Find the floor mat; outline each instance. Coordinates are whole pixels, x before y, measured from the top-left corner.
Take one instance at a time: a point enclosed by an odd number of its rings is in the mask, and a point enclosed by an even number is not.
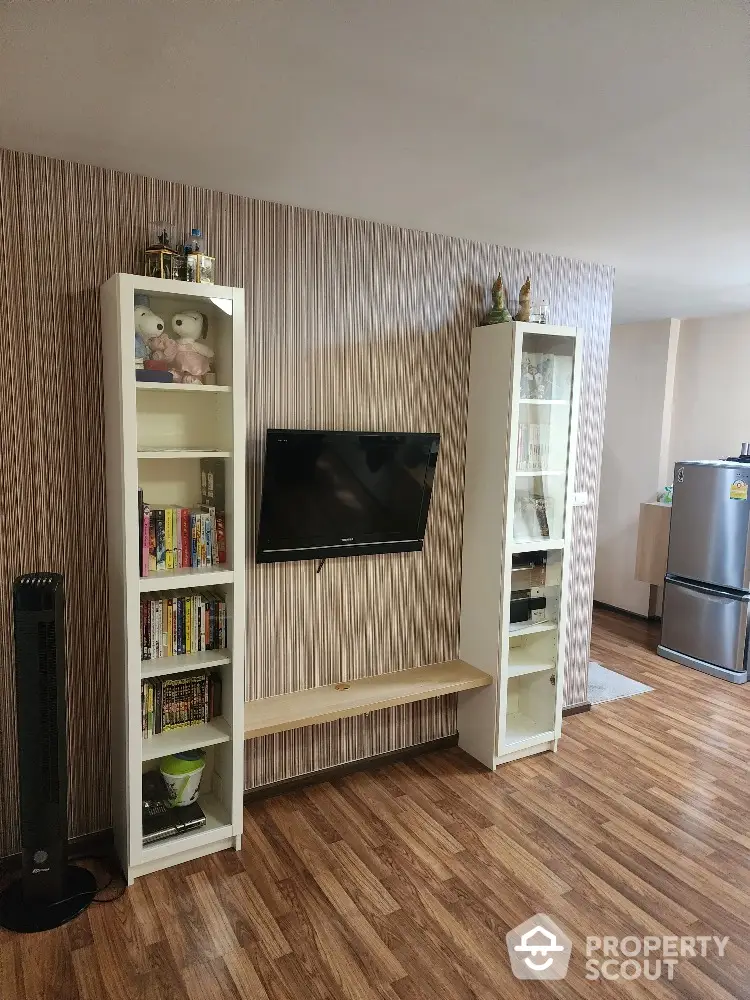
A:
[[[588,690],[588,700],[592,705],[630,697],[652,691],[651,687],[604,667],[599,662],[589,661]]]

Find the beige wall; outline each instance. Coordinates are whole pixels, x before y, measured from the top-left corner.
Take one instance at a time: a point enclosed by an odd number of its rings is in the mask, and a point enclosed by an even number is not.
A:
[[[742,441],[750,441],[750,392],[747,381],[750,370],[750,312],[721,317],[692,319],[682,322],[677,365],[676,386],[670,455],[672,465],[678,460],[701,459],[721,459],[738,454]]]
[[[656,490],[672,481],[675,461],[697,459],[721,459],[738,454],[742,440],[750,441],[750,394],[745,387],[745,373],[750,371],[750,312],[732,315],[613,326],[611,336],[597,539],[594,599],[641,615],[648,612],[649,586],[633,579],[640,503],[655,499]]]
[[[611,333],[597,538],[594,595],[595,600],[644,615],[648,614],[649,586],[634,579],[639,509],[641,502],[654,499],[658,490],[672,479],[669,465],[672,401],[678,340],[681,336],[679,321],[667,319],[653,322],[613,326]]]

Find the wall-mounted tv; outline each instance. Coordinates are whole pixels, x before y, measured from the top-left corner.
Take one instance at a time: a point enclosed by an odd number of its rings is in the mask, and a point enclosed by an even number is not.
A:
[[[365,433],[344,431],[290,430],[267,430],[261,509],[255,561],[261,563],[422,550],[440,441],[438,433]]]

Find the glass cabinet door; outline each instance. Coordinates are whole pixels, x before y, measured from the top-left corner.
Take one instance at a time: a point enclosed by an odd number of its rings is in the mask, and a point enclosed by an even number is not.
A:
[[[514,541],[562,541],[564,529],[566,485],[569,472],[568,463],[575,349],[575,337],[551,335],[534,332],[524,332],[522,342],[513,526]]]

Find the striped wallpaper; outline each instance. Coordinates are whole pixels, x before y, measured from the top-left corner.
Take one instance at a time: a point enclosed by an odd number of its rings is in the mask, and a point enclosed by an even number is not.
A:
[[[512,290],[530,273],[535,293],[551,302],[551,320],[585,329],[583,409],[576,488],[588,491],[593,503],[575,513],[573,609],[568,634],[567,705],[585,700],[597,496],[612,285],[610,268],[355,220],[64,162],[0,150],[0,337],[4,339],[0,416],[2,510],[0,572],[7,599],[0,602],[0,856],[19,849],[10,612],[10,585],[17,574],[47,567],[66,575],[69,685],[70,831],[73,836],[109,826],[109,778],[101,375],[97,288],[113,272],[138,270],[147,220],[166,217],[182,227],[200,224],[218,261],[218,279],[247,290],[250,538],[258,511],[261,437],[268,426],[435,430],[443,436],[425,552],[331,561],[317,577],[312,563],[248,567],[248,697],[259,696],[451,658],[457,653],[461,521],[469,330],[486,307],[489,286],[500,269]],[[248,787],[455,732],[455,699],[446,698],[250,742],[245,746]]]

